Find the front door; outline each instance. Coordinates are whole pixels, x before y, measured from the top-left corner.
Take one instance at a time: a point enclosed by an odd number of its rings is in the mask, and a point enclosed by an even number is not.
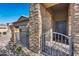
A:
[[[67,29],[66,25],[66,21],[56,21],[55,26],[56,26],[55,29],[56,32],[64,34],[68,34],[66,32],[66,27]]]

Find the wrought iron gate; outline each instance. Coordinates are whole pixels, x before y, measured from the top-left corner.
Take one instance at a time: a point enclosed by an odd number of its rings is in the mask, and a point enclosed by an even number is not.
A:
[[[29,43],[28,32],[24,31],[21,31],[20,34],[20,40],[23,47],[27,47],[28,49]]]
[[[41,37],[41,53],[45,55],[56,56],[68,56],[73,55],[73,46],[72,42],[71,37],[65,35],[60,33],[55,32],[51,33],[48,32],[48,33],[43,34]]]

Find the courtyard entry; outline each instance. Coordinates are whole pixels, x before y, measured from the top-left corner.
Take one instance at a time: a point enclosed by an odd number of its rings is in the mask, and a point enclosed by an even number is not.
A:
[[[72,52],[73,54],[72,49],[72,44],[71,37],[68,36],[68,10],[69,4],[56,4],[56,5],[49,7],[51,8],[46,8],[41,6],[42,10],[41,9],[42,20],[42,24],[43,22],[42,27],[42,31],[41,42],[41,46],[42,50],[41,48],[41,53],[45,54],[46,55],[60,56],[64,56],[67,55],[65,56],[72,55],[73,55]],[[45,6],[44,4],[43,6]],[[42,14],[43,13],[45,14]]]

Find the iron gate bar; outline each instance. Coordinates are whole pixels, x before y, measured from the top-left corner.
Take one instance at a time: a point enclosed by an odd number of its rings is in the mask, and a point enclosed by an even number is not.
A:
[[[71,37],[65,35],[57,32],[47,32],[43,34],[42,33],[41,40],[42,43],[39,45],[41,45],[40,49],[41,47],[41,53],[43,53],[47,55],[53,55],[57,56],[62,55],[60,56],[67,55],[71,55],[69,56],[74,55],[71,53],[73,53],[72,49],[73,45],[72,42]],[[46,41],[48,36],[50,35],[48,34],[52,34],[52,39],[49,40],[51,41]],[[49,38],[48,37],[48,39],[49,39]]]

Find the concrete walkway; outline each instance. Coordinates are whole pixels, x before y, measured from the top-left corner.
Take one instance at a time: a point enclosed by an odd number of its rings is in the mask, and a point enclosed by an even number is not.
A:
[[[22,48],[22,49],[26,54],[28,56],[45,56],[42,54],[35,53],[30,50],[26,48]]]

